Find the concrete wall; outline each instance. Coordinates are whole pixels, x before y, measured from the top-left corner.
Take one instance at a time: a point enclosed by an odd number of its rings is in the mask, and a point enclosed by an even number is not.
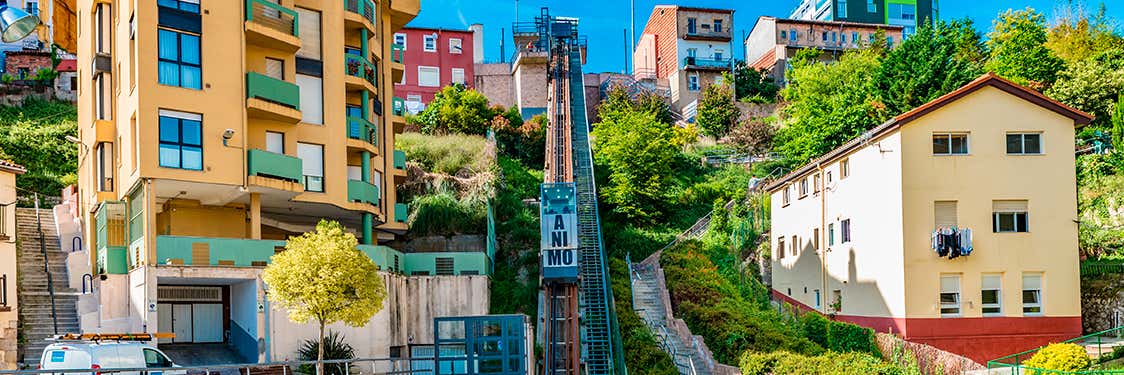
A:
[[[657,77],[666,77],[676,70],[677,63],[671,54],[676,50],[675,46],[677,42],[676,21],[676,6],[661,5],[655,7],[650,15],[641,35],[641,41],[645,40],[645,35],[652,35],[654,47],[637,51],[645,53],[651,52],[654,56],[635,56],[634,61],[651,61],[655,63]]]
[[[507,63],[489,63],[485,64],[475,64],[475,70],[474,85],[475,89],[489,99],[490,104],[495,105],[501,105],[505,107],[510,107],[515,103],[514,84],[511,72],[511,65]]]
[[[17,341],[18,313],[17,278],[17,251],[15,243],[16,233],[15,204],[7,206],[0,206],[0,222],[3,226],[0,231],[6,237],[0,241],[0,275],[6,277],[7,289],[0,292],[7,295],[7,305],[0,305],[0,369],[7,370],[15,369],[15,365],[18,358],[16,353]],[[15,174],[5,170],[0,170],[0,202],[12,202],[16,201],[15,180]]]
[[[514,82],[515,103],[524,111],[535,108],[546,108],[548,96],[548,79],[546,53],[521,53],[522,56],[514,66],[513,74]]]

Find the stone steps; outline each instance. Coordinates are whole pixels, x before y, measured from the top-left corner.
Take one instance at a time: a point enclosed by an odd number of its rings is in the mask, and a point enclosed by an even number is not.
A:
[[[636,272],[639,278],[631,276],[634,308],[649,328],[669,351],[675,354],[672,358],[682,374],[690,374],[705,375],[710,373],[709,368],[705,365],[709,359],[695,348],[693,337],[681,337],[669,328],[668,321],[674,318],[666,315],[666,309],[663,296],[664,290],[660,288],[657,278],[658,272],[654,267],[640,266]]]
[[[20,274],[18,286],[20,302],[19,314],[22,335],[26,339],[21,345],[23,352],[23,362],[30,367],[39,363],[42,351],[49,343],[46,339],[55,334],[55,317],[58,322],[58,333],[80,333],[80,317],[77,312],[78,292],[69,286],[66,264],[68,254],[62,251],[59,245],[53,210],[47,209],[39,209],[40,222],[36,223],[36,209],[19,208],[16,215],[17,225],[17,237],[20,241],[18,269]],[[54,289],[54,319],[52,315],[50,289]],[[51,275],[51,282],[48,283],[43,261]],[[40,223],[43,234],[43,247],[40,246]]]

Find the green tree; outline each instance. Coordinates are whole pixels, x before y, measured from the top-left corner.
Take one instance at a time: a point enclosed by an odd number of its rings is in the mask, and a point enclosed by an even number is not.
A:
[[[77,182],[77,173],[79,146],[66,140],[67,136],[77,136],[76,107],[70,103],[27,100],[22,107],[0,107],[0,159],[10,160],[27,168],[28,172],[16,177],[18,187],[48,195],[58,195],[63,188]]]
[[[434,100],[420,113],[409,120],[414,124],[420,126],[423,133],[430,134],[457,133],[475,135],[483,135],[497,113],[495,109],[489,107],[487,98],[478,92],[459,84],[445,87],[435,94]]]
[[[776,128],[770,123],[762,119],[753,118],[743,121],[730,132],[728,139],[729,143],[738,151],[755,155],[762,155],[772,149]]]
[[[303,324],[315,320],[319,325],[317,365],[317,374],[323,375],[325,325],[340,321],[352,327],[362,327],[381,309],[386,292],[376,264],[366,255],[357,249],[357,241],[353,234],[345,232],[342,225],[334,221],[321,220],[314,231],[290,238],[286,245],[286,250],[272,257],[272,262],[263,272],[262,276],[269,288],[269,300],[287,309],[290,321]]]
[[[1022,10],[1006,10],[994,22],[994,28],[988,35],[987,45],[990,49],[991,57],[985,65],[985,69],[1017,83],[1041,90],[1053,84],[1059,71],[1065,67],[1064,61],[1054,55],[1044,44],[1047,40],[1046,18],[1042,14],[1029,7]]]
[[[1118,49],[1113,49],[1101,53],[1094,57],[1072,63],[1064,70],[1059,73],[1058,78],[1054,85],[1045,92],[1047,96],[1096,116],[1092,124],[1096,127],[1103,127],[1108,125],[1113,110],[1113,106],[1120,93],[1124,91],[1124,50]]]
[[[829,64],[811,61],[794,65],[788,73],[789,84],[782,92],[783,98],[790,103],[781,112],[789,119],[787,124],[778,129],[774,141],[774,148],[792,163],[801,164],[840,145],[876,124],[878,118],[884,117],[884,106],[874,97],[875,87],[874,78],[878,71],[881,57],[873,50],[863,50],[845,53],[836,63]]]
[[[597,106],[598,117],[597,122],[616,122],[628,114],[635,112],[640,112],[652,114],[656,120],[662,123],[669,124],[673,122],[669,103],[665,99],[654,93],[648,92],[642,92],[632,96],[627,89],[619,84],[608,89],[605,97]]]
[[[728,83],[712,84],[704,89],[698,100],[696,121],[704,134],[717,138],[725,137],[739,117],[740,113],[734,102],[732,89]]]
[[[735,93],[739,101],[762,102],[770,103],[775,101],[778,93],[780,89],[767,69],[752,69],[745,61],[739,60],[735,62],[734,71]]]
[[[960,87],[984,73],[982,67],[987,55],[979,34],[967,19],[949,22],[939,21],[933,25],[924,22],[916,32],[887,54],[875,76],[876,89],[879,100],[886,107],[872,123],[879,123],[894,115],[903,113]]]
[[[1054,12],[1055,18],[1053,25],[1049,30],[1045,45],[1057,56],[1070,64],[1090,58],[1108,50],[1124,47],[1124,38],[1114,32],[1115,21],[1109,17],[1104,3],[1102,2],[1095,13],[1091,14],[1082,1],[1070,1],[1067,5],[1057,7]]]
[[[597,162],[607,167],[609,171],[608,185],[599,190],[604,201],[614,206],[614,211],[632,220],[649,222],[658,216],[667,203],[674,180],[673,173],[668,167],[680,152],[674,141],[675,133],[671,125],[657,121],[653,114],[642,112],[629,112],[611,122],[598,123],[594,128],[594,157]]]
[[[1114,148],[1124,151],[1124,91],[1119,96],[1115,106],[1115,110],[1111,118],[1112,126],[1111,134]]]

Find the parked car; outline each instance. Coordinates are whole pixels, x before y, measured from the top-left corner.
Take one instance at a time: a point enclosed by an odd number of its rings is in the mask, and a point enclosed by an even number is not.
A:
[[[144,343],[112,341],[103,342],[95,341],[70,341],[53,343],[44,348],[40,363],[40,368],[46,370],[56,369],[60,370],[87,369],[99,370],[157,368],[165,369],[179,366],[174,364],[162,351]],[[187,371],[156,371],[144,372],[148,375],[185,375]],[[117,373],[127,375],[140,374],[134,371]],[[59,375],[74,375],[91,373],[59,373]]]

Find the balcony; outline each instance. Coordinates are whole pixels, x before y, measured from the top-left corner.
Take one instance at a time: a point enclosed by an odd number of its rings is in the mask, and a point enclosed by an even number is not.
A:
[[[104,201],[99,205],[95,214],[95,223],[97,259],[97,273],[102,274],[124,274],[128,273],[127,251],[125,231],[125,203],[117,201]]]
[[[258,149],[249,149],[247,153],[247,172],[249,185],[294,193],[303,192],[303,187],[300,182],[302,178],[302,162],[299,158],[287,155],[275,153]]]
[[[377,207],[379,204],[379,200],[380,196],[378,187],[368,182],[356,180],[348,180],[348,200],[354,202],[367,203]]]
[[[395,0],[390,2],[391,30],[399,30],[416,17],[420,11],[421,5],[421,0]]]
[[[246,77],[247,95],[247,110],[250,118],[258,118],[294,124],[300,122],[301,118],[299,107],[299,87],[295,84],[254,72],[249,72]]]
[[[404,130],[406,122],[405,118],[406,110],[406,105],[404,100],[398,97],[392,97],[392,103],[391,120],[395,133],[400,133]]]
[[[714,31],[711,29],[700,29],[695,30],[694,32],[689,31],[684,34],[683,39],[688,40],[700,40],[723,41],[730,41],[732,37],[729,29],[728,28],[724,31]]]
[[[377,67],[372,63],[361,56],[350,54],[345,54],[346,68],[346,72],[348,76],[345,81],[348,91],[364,90],[365,89],[373,93],[377,93]]]
[[[360,29],[365,28],[371,33],[375,32],[377,5],[371,0],[344,0],[345,10],[345,21],[347,29]]]
[[[367,245],[361,244],[356,247],[363,252],[378,265],[380,270],[398,273],[403,271],[402,267],[406,257],[403,253],[387,246],[375,245]]]
[[[401,82],[404,74],[404,54],[405,50],[403,46],[398,44],[391,44],[391,62],[392,82]]]
[[[394,221],[398,223],[406,223],[408,218],[408,205],[403,203],[396,203],[394,209]]]
[[[684,60],[684,68],[687,69],[714,70],[731,70],[731,59],[707,59],[695,57],[686,57]]]
[[[247,43],[263,47],[277,49],[290,53],[297,51],[301,45],[299,37],[298,14],[293,10],[266,0],[246,0],[246,20],[245,27]]]
[[[177,236],[157,235],[156,244],[157,264],[166,265],[195,266],[261,267],[266,266],[274,254],[285,246],[285,241],[271,240]]]
[[[359,117],[349,116],[347,117],[348,131],[348,137],[351,139],[359,140],[374,146],[378,146],[377,137],[377,125]]]
[[[400,170],[405,170],[406,166],[406,156],[404,152],[400,150],[394,150],[393,155],[393,165],[395,169]]]

